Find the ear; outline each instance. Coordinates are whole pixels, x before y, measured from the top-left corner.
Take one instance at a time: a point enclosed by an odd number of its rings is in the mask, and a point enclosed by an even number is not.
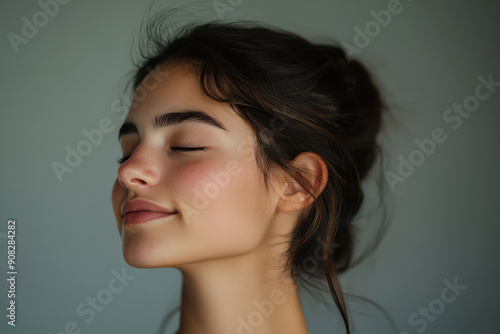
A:
[[[317,154],[310,152],[303,152],[294,158],[291,163],[302,170],[298,176],[299,181],[306,186],[309,185],[309,191],[313,193],[313,197],[294,179],[291,176],[284,172],[279,195],[280,197],[278,204],[279,209],[284,212],[290,212],[300,210],[310,205],[314,200],[323,190],[326,185],[328,178],[328,171],[327,166],[323,159]]]

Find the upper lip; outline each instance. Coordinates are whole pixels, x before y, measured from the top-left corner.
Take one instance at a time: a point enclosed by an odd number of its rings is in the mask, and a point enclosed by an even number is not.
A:
[[[150,202],[143,200],[137,199],[139,200],[127,201],[123,203],[121,213],[123,217],[127,214],[132,212],[147,211],[166,213],[175,213],[175,211],[174,210],[170,210]]]

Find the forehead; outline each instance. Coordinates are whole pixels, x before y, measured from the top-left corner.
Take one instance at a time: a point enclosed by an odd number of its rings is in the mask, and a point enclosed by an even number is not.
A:
[[[184,63],[177,62],[173,63],[164,63],[158,66],[147,75],[135,91],[126,121],[134,123],[139,127],[143,124],[149,123],[158,115],[174,111],[191,109],[200,110],[215,118],[225,125],[229,131],[242,131],[248,134],[249,128],[242,118],[236,114],[228,104],[219,102],[212,99],[205,95],[201,89],[198,78],[193,67]]]

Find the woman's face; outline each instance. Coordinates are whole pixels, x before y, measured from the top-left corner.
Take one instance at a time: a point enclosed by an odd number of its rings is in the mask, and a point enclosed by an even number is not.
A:
[[[262,175],[258,171],[254,153],[255,135],[252,129],[226,104],[212,100],[202,93],[195,75],[188,67],[178,64],[162,64],[146,77],[136,91],[130,109],[120,133],[120,140],[123,156],[129,158],[118,167],[118,175],[112,191],[113,209],[123,244],[123,255],[126,262],[133,267],[148,267],[179,266],[206,260],[245,254],[259,247],[268,232],[276,207],[277,200],[266,192]],[[122,207],[125,201],[145,200],[177,213],[137,224],[123,224]],[[175,123],[163,115],[169,113],[187,113],[191,110],[202,112],[226,129],[197,120],[174,117]],[[176,147],[206,148],[203,150],[179,151]],[[167,122],[154,122],[158,118]],[[134,222],[134,218],[124,220]]]

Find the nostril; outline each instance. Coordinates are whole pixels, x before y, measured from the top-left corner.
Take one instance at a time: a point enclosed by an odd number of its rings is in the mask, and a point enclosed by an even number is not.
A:
[[[136,178],[135,178],[131,180],[131,182],[136,183],[138,183],[142,185],[146,184],[147,183],[143,180]]]

